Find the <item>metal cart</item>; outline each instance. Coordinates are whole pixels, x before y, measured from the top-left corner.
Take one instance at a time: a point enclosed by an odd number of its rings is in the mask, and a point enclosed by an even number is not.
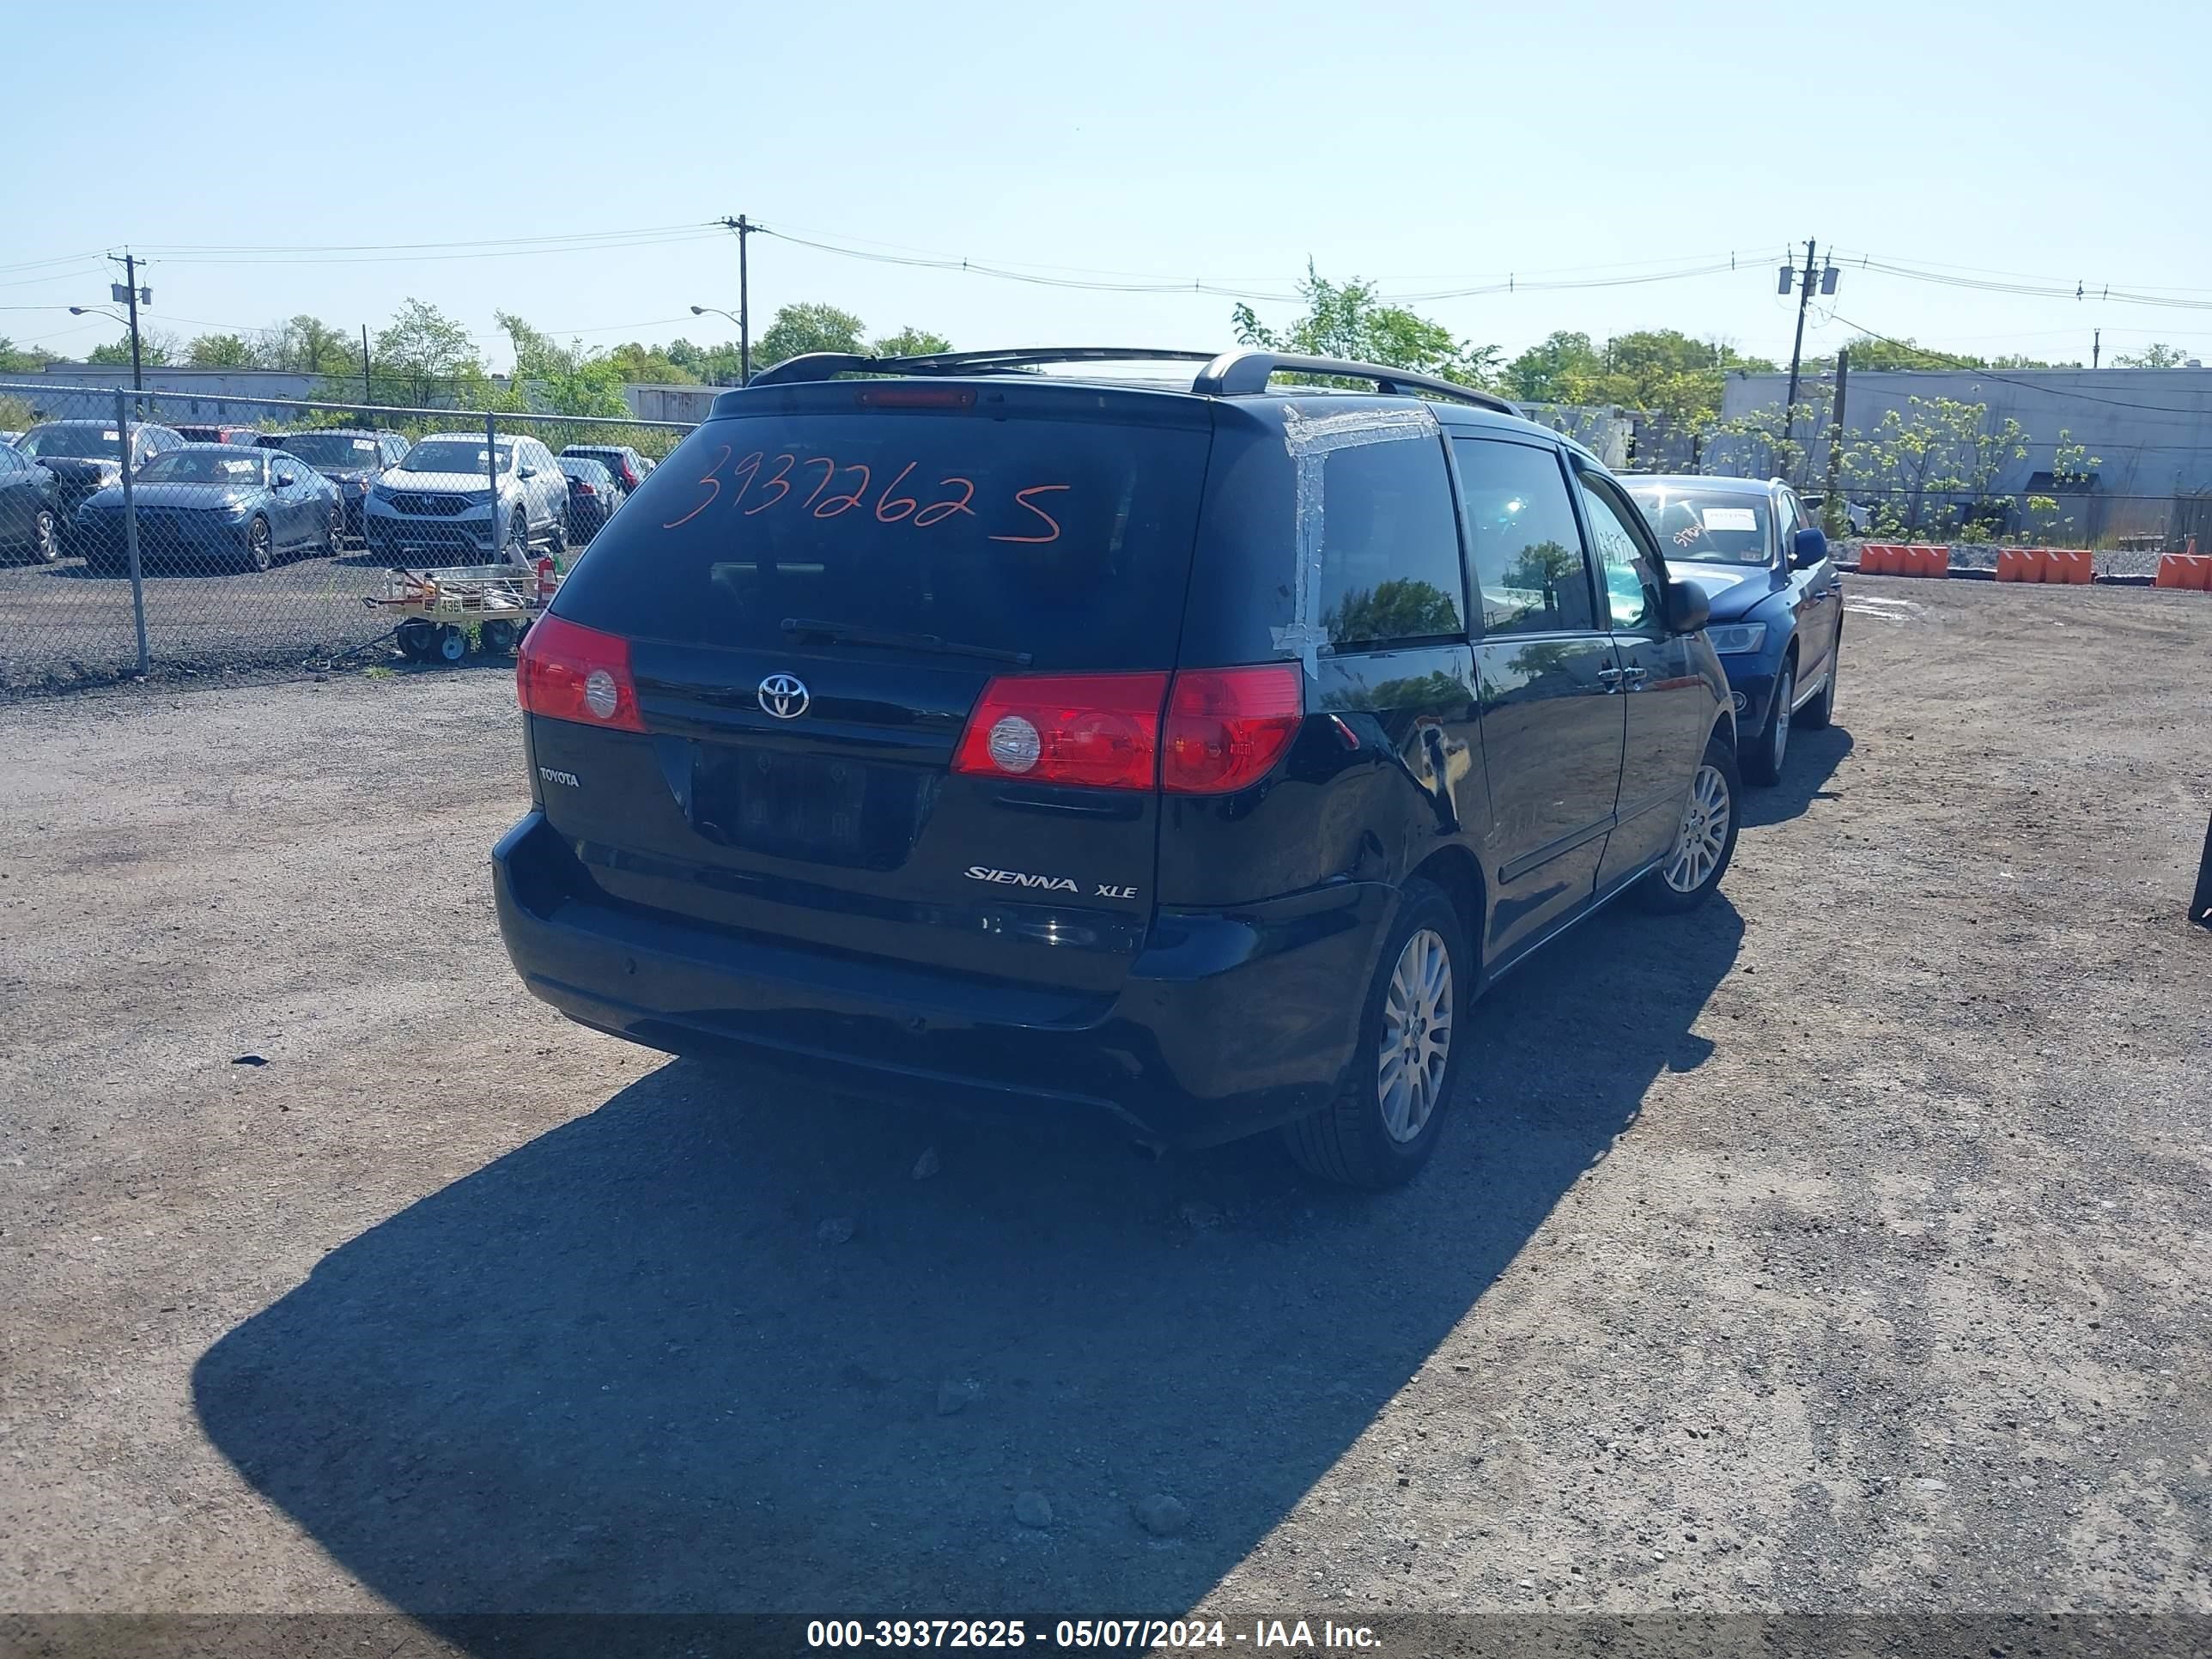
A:
[[[459,662],[468,653],[470,627],[474,627],[483,650],[499,654],[513,650],[530,623],[557,588],[559,579],[550,559],[541,559],[534,570],[511,564],[470,566],[418,569],[394,568],[387,573],[383,591],[363,599],[370,608],[401,617],[395,629],[396,644],[410,660]]]

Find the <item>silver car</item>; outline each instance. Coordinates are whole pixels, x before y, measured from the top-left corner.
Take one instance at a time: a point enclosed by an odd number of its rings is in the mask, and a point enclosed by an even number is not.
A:
[[[567,544],[568,482],[545,444],[520,434],[500,439],[489,469],[485,438],[478,433],[428,434],[416,442],[398,465],[385,472],[370,489],[363,520],[364,538],[371,552],[397,562],[411,562],[415,556],[481,560],[497,559],[527,565],[538,551],[562,551]]]

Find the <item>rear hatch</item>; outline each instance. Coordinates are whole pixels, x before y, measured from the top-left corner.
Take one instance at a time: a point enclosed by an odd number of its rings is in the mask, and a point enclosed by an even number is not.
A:
[[[1159,799],[1139,728],[1157,718],[1176,657],[1211,434],[1206,405],[1188,397],[1058,385],[883,380],[754,389],[686,440],[594,540],[561,588],[539,645],[625,655],[636,715],[530,718],[534,783],[547,817],[603,895],[623,905],[879,963],[1103,995],[1119,988],[1152,916]],[[1009,688],[1047,751],[1035,765],[998,707]],[[999,696],[963,744],[974,710],[995,683]]]

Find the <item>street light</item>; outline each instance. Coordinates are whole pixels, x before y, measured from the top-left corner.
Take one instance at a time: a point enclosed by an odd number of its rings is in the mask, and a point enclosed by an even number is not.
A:
[[[711,313],[722,316],[738,327],[739,333],[740,356],[740,386],[750,380],[750,333],[748,316],[743,313],[734,313],[719,307],[705,307],[695,304],[689,308],[696,317]]]

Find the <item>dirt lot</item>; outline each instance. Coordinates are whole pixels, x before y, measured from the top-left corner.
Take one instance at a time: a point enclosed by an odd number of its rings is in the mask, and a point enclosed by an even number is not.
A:
[[[1782,787],[1756,794],[1724,900],[1685,921],[1620,913],[1579,930],[1481,1006],[1471,1094],[1425,1178],[1380,1200],[1311,1187],[1267,1143],[1168,1161],[755,1087],[574,1029],[519,992],[495,933],[483,853],[525,799],[507,679],[491,670],[76,697],[0,711],[0,1611],[764,1609],[824,1612],[1492,1609],[2212,1609],[2211,938],[2182,919],[2212,788],[2203,596],[1863,580],[1854,584],[1838,730],[1804,734]],[[1155,1538],[1133,1509],[1158,1493],[1181,1500],[1188,1527]]]

